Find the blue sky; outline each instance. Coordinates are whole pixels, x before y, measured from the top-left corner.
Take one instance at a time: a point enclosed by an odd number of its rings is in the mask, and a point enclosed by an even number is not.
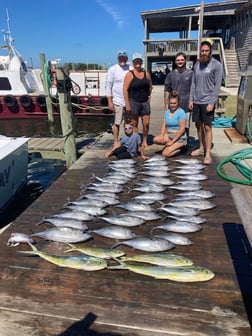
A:
[[[164,0],[129,0],[125,1],[113,0],[56,0],[52,1],[46,0],[41,1],[25,0],[2,0],[0,12],[0,30],[7,30],[6,8],[9,14],[11,34],[15,40],[14,46],[23,56],[29,65],[40,66],[40,54],[44,52],[46,60],[61,59],[62,64],[68,62],[93,63],[109,66],[116,62],[116,54],[119,49],[127,49],[130,59],[134,52],[143,52],[144,29],[140,13],[143,11],[185,6],[194,4],[199,6],[201,0],[178,0],[174,1]],[[209,0],[204,3],[218,2],[215,0]],[[2,46],[3,40],[0,35]],[[5,53],[2,49],[1,55]]]

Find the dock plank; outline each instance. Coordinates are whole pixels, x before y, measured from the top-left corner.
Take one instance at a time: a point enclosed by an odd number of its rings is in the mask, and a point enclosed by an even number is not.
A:
[[[12,231],[28,233],[41,231],[50,226],[45,224],[35,225],[45,217],[63,211],[63,206],[67,200],[76,200],[91,181],[92,174],[102,177],[108,172],[107,161],[98,156],[93,159],[83,156],[82,160],[66,172],[52,185],[0,235],[1,282],[0,293],[0,306],[1,326],[5,336],[15,336],[13,325],[25,336],[30,334],[49,335],[90,335],[119,335],[145,336],[154,335],[215,335],[251,335],[250,325],[248,321],[234,266],[234,257],[230,255],[230,248],[227,243],[226,227],[240,227],[241,221],[230,194],[230,185],[216,174],[216,161],[204,171],[210,179],[202,182],[205,188],[215,193],[217,197],[212,200],[216,205],[215,209],[203,211],[202,215],[208,222],[202,225],[203,229],[196,233],[186,235],[195,243],[190,246],[178,246],[171,252],[191,258],[195,264],[206,266],[215,272],[215,278],[208,282],[194,283],[182,283],[165,280],[158,280],[124,270],[113,270],[107,269],[95,272],[87,272],[64,268],[60,268],[37,257],[31,257],[17,253],[17,251],[30,249],[24,245],[13,248],[7,247],[6,243]],[[66,244],[54,243],[36,238],[38,249],[61,253],[66,249]],[[94,240],[77,245],[112,247],[114,240],[94,235]],[[140,174],[128,184],[120,195],[121,202],[125,202],[138,193],[129,191],[140,178]],[[148,235],[152,227],[164,222],[154,221],[133,229],[140,236]],[[106,225],[100,220],[86,222],[91,229]],[[178,191],[166,188],[167,200],[171,199]],[[129,255],[140,253],[126,246],[120,246]],[[114,207],[108,207],[108,213],[119,213],[124,211]],[[94,319],[89,326],[87,320],[91,313]],[[141,170],[142,161],[138,160],[137,168]]]

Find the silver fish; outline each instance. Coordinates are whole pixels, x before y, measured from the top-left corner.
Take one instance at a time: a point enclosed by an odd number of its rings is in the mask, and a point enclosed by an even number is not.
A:
[[[102,209],[98,207],[93,206],[75,205],[68,205],[67,208],[74,211],[78,211],[87,213],[94,216],[98,216],[103,215],[107,213],[105,209]]]
[[[175,184],[177,185],[173,185],[169,186],[169,188],[182,191],[193,191],[201,189],[201,185],[195,184],[197,185],[191,184]]]
[[[126,214],[121,214],[127,216],[131,216],[141,218],[145,220],[145,221],[149,221],[162,219],[162,217],[160,215],[153,211],[128,211],[128,213]]]
[[[207,199],[210,198],[212,198],[216,196],[213,192],[206,190],[196,190],[198,191],[189,192],[191,191],[180,193],[179,192],[178,196],[196,196]]]
[[[112,196],[108,196],[108,194],[103,194],[97,195],[99,194],[87,194],[83,197],[86,197],[90,199],[96,200],[100,200],[104,201],[108,205],[115,205],[120,203],[120,201],[117,197],[112,194],[110,195]]]
[[[149,161],[147,162],[145,161],[142,166],[145,168],[145,167],[148,168],[160,166],[168,166],[168,162],[165,160],[161,160],[157,161]]]
[[[205,165],[201,163],[196,163],[192,164],[184,164],[181,166],[175,167],[178,169],[187,169],[191,170],[192,169],[201,170],[207,167],[205,166],[207,165]]]
[[[148,171],[142,171],[137,174],[142,174],[147,175],[153,177],[167,177],[171,174],[165,171],[155,170],[150,170]]]
[[[199,214],[199,210],[191,208],[181,207],[169,206],[170,205],[166,206],[162,206],[161,208],[158,208],[158,209],[169,213],[175,215],[180,215],[197,216]]]
[[[130,239],[136,237],[136,234],[129,229],[125,227],[117,226],[111,226],[107,227],[103,227],[98,229],[88,231],[91,233],[95,233],[101,236],[113,239]]]
[[[81,230],[73,228],[67,227],[54,227],[44,231],[32,234],[32,237],[36,236],[44,239],[57,242],[72,243],[82,242],[91,239],[92,237],[91,235],[87,233],[83,233]]]
[[[104,192],[118,193],[122,192],[123,188],[122,186],[112,184],[106,183],[108,184],[93,184],[87,187],[88,190],[94,190],[100,192]]]
[[[167,172],[172,170],[172,168],[166,165],[162,165],[156,164],[158,165],[151,165],[150,167],[146,166],[144,166],[142,167],[146,170],[143,171],[154,171],[158,170],[161,171],[165,171]]]
[[[162,193],[151,192],[147,193],[147,192],[140,195],[134,197],[132,198],[136,200],[143,199],[141,200],[148,199],[153,199],[157,201],[159,200],[163,200],[167,198],[168,196]]]
[[[167,217],[175,220],[175,221],[192,222],[190,223],[201,224],[206,223],[206,219],[205,219],[200,216],[191,216],[185,215],[181,216],[180,214],[180,216],[168,215]]]
[[[73,205],[94,206],[98,207],[103,208],[107,207],[108,205],[107,203],[101,200],[95,199],[80,199],[76,201],[71,201],[66,204],[67,205]]]
[[[44,218],[41,222],[36,225],[38,225],[45,222],[45,223],[49,223],[55,226],[62,227],[70,227],[78,229],[83,231],[88,229],[87,225],[86,224],[79,220],[68,218],[64,218],[50,217],[48,218]]]
[[[91,215],[87,213],[79,211],[66,211],[68,212],[64,212],[53,215],[52,217],[60,218],[64,218],[75,219],[83,221],[90,221],[94,219],[94,216]]]
[[[153,211],[153,207],[149,205],[145,204],[138,203],[134,202],[126,202],[128,203],[120,204],[116,205],[116,208],[117,207],[132,211]]]
[[[125,245],[133,248],[139,250],[152,252],[156,252],[169,250],[175,247],[175,245],[168,241],[164,239],[158,238],[145,238],[137,237],[127,241],[119,242],[112,246],[111,248],[114,248],[120,245]]]
[[[149,159],[145,160],[145,164],[146,163],[157,161],[157,162],[162,161],[166,161],[166,158],[164,156],[160,155],[156,154],[158,155],[153,155],[155,156],[148,158]]]
[[[149,192],[163,192],[166,188],[164,186],[155,184],[146,184],[132,189],[130,190],[132,191]]]
[[[184,164],[200,164],[201,162],[200,160],[193,158],[187,158],[185,159],[174,159],[175,162],[178,162]]]
[[[129,180],[128,178],[124,179],[126,178],[121,178],[114,176],[115,177],[108,176],[103,178],[95,177],[98,181],[105,183],[114,184],[124,185],[122,184],[124,184]]]
[[[202,171],[201,170],[191,169],[178,169],[174,170],[170,173],[180,175],[185,175],[198,174]]]
[[[170,201],[168,204],[168,206],[180,207],[185,208],[183,207],[190,208],[201,210],[206,210],[215,208],[216,206],[215,204],[206,200],[202,199],[192,199],[190,200],[186,200]]]
[[[111,224],[116,225],[130,227],[141,225],[146,221],[143,219],[128,215],[129,214],[123,214],[121,215],[113,216],[109,216],[103,217],[105,216],[98,217],[105,221]]]
[[[169,233],[160,234],[153,236],[155,237],[169,240],[171,242],[176,245],[191,245],[193,244],[191,240],[181,234],[173,232],[169,232]]]
[[[136,169],[132,167],[127,167],[127,172],[131,174],[136,174],[137,173],[137,169]],[[121,170],[120,169],[120,168],[113,166],[112,166],[109,168],[115,171]],[[125,170],[125,167],[124,168]]]
[[[198,224],[188,222],[170,221],[170,222],[160,225],[157,226],[153,228],[152,227],[151,234],[154,230],[159,229],[163,229],[163,230],[175,232],[180,233],[191,233],[196,232],[202,229],[202,226]]]
[[[121,166],[123,169],[126,166],[134,166],[136,163],[137,162],[133,159],[122,159],[124,160],[116,161],[111,161],[109,162],[109,166],[118,166],[116,167]]]
[[[160,185],[167,186],[174,185],[175,183],[175,182],[168,178],[162,177],[151,177],[147,178],[143,178],[139,181],[141,182],[142,181],[151,183],[155,183]]]
[[[177,178],[192,180],[199,181],[207,180],[208,178],[209,177],[204,174],[200,173],[197,174],[193,175],[189,175],[177,176]]]
[[[12,233],[10,237],[7,242],[7,246],[17,246],[22,243],[29,243],[34,244],[35,242],[29,235],[22,233]]]

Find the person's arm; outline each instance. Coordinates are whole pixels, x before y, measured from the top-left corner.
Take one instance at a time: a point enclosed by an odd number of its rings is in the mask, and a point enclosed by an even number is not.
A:
[[[165,79],[164,86],[164,108],[166,111],[169,107],[168,101],[169,97],[169,94],[171,90],[172,92],[171,83],[171,73],[172,72],[168,73]]]
[[[189,104],[189,109],[192,110],[193,108],[193,104],[195,92],[195,73],[193,70],[192,80],[190,89]]]
[[[129,101],[128,90],[133,77],[131,72],[129,71],[126,75],[124,79],[123,88],[123,92],[125,103],[127,113],[131,111],[131,107]]]
[[[121,145],[122,144],[118,143],[116,144],[115,144],[111,150],[108,150],[105,154],[105,155],[107,158],[111,156],[113,154],[114,150],[120,147]]]
[[[164,91],[164,107],[166,111],[169,107],[168,105],[169,93],[168,91]]]
[[[148,92],[149,101],[151,99],[151,95],[153,87],[152,86],[152,80],[149,72],[146,72],[146,78],[148,79],[149,83],[149,94]]]
[[[144,148],[141,143],[138,147],[138,151],[140,152],[142,159],[146,160],[146,159],[150,158],[149,157],[145,155],[144,150]]]
[[[215,78],[214,89],[212,93],[212,96],[209,103],[211,105],[214,107],[215,104],[218,98],[218,97],[220,90],[221,85],[223,76],[223,69],[221,63],[216,63],[215,70],[214,69],[215,74]]]

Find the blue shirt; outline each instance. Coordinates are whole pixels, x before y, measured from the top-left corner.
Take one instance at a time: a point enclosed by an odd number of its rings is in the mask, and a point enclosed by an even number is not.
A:
[[[138,155],[138,147],[141,143],[141,138],[139,134],[137,133],[133,133],[130,135],[126,135],[126,134],[120,139],[120,143],[121,145],[126,147],[132,158],[133,157]]]
[[[169,108],[164,114],[164,117],[166,124],[167,129],[170,130],[179,130],[180,128],[180,121],[182,120],[186,120],[186,115],[185,111],[181,108],[177,108],[179,109],[175,111],[177,112],[171,113]]]

